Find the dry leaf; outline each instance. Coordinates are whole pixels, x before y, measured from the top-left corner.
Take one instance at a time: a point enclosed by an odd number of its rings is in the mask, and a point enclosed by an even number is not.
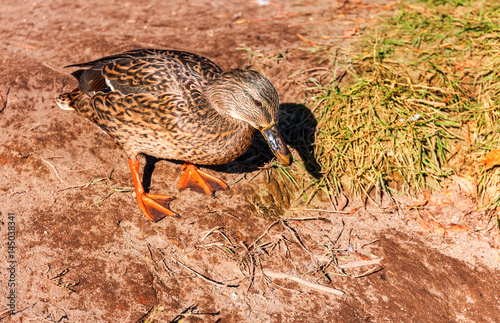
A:
[[[454,224],[450,224],[446,226],[446,230],[450,232],[464,232],[469,231],[469,227],[465,225]]]
[[[371,260],[371,257],[367,255],[357,252],[355,252],[355,256],[359,259],[364,260]]]
[[[480,160],[481,163],[484,164],[486,170],[487,170],[494,167],[495,166],[500,165],[500,149],[496,149],[496,150],[491,151]]]
[[[450,178],[460,187],[461,192],[466,196],[468,197],[477,198],[477,187],[471,181],[466,178],[460,176],[454,175]]]
[[[417,201],[413,204],[408,206],[408,209],[411,210],[418,208],[420,208],[424,206],[428,203],[428,199],[425,199],[421,201]]]
[[[343,35],[346,38],[352,37],[353,36],[358,32],[360,31],[360,26],[356,26],[356,27],[350,30],[345,31]]]
[[[419,223],[422,228],[427,231],[430,230],[430,227],[428,223],[423,218],[419,217],[418,220]]]
[[[447,234],[446,229],[445,229],[443,224],[439,222],[434,220],[429,220],[428,223],[430,227],[431,230],[442,235],[446,235]]]
[[[448,233],[447,232],[443,224],[439,222],[432,219],[428,220],[428,221],[421,217],[418,218],[419,223],[423,229],[429,231],[433,231],[437,233],[442,235],[446,235]]]
[[[356,207],[358,208],[355,208],[349,211],[349,215],[353,215],[355,213],[360,209],[362,208],[360,207]]]

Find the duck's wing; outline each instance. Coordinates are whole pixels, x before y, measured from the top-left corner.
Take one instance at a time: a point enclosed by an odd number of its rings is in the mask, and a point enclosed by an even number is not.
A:
[[[85,93],[90,96],[99,91],[107,92],[117,90],[123,94],[147,93],[156,96],[167,92],[178,93],[184,92],[186,88],[195,88],[199,89],[208,81],[216,77],[223,72],[221,68],[207,58],[191,53],[179,51],[167,50],[141,49],[105,57],[94,61],[81,64],[75,64],[67,67],[81,67],[87,69],[81,69],[71,73],[78,79],[80,86]]]
[[[207,82],[219,75],[222,71],[216,64],[201,56],[187,52],[154,50],[138,50],[106,57],[86,63],[71,66],[84,68],[73,73],[80,83],[80,88],[63,98],[68,105],[94,122],[115,138],[119,138],[141,129],[155,132],[183,133],[198,125],[199,120],[208,122],[215,117],[213,109],[203,109],[202,88]]]

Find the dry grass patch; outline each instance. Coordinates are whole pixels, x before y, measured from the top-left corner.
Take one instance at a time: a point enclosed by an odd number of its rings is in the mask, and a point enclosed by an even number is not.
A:
[[[316,105],[315,114],[318,120],[315,155],[321,167],[322,181],[339,192],[345,190],[364,195],[376,186],[389,194],[400,193],[412,195],[432,190],[441,190],[455,178],[468,188],[481,205],[491,202],[498,203],[500,176],[498,168],[485,166],[481,161],[484,156],[499,147],[500,125],[499,121],[500,93],[500,4],[463,1],[452,5],[448,3],[438,5],[417,3],[402,4],[396,16],[384,20],[365,32],[363,38],[350,49],[333,52],[323,49],[330,65],[329,74],[342,65],[339,58],[347,55],[347,61],[343,57],[345,72],[350,76],[348,82],[340,83],[341,75],[310,79],[309,99]]]

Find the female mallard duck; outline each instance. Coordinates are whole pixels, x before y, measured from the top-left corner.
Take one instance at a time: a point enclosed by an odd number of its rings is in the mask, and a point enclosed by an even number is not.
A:
[[[190,187],[200,187],[209,195],[216,189],[228,189],[227,185],[221,180],[196,168],[193,164],[216,165],[233,161],[249,148],[256,128],[262,133],[272,151],[281,163],[287,165],[291,164],[291,155],[278,130],[278,116],[279,102],[277,92],[269,80],[253,70],[234,69],[226,72],[208,59],[192,53],[169,50],[144,49],[131,51],[102,58],[91,62],[68,66],[85,68],[72,73],[80,84],[74,91],[60,95],[57,99],[57,105],[63,109],[74,110],[95,123],[117,141],[127,154],[139,206],[146,216],[153,221],[158,221],[166,215],[177,215],[168,208],[172,197],[145,193],[140,177],[138,155],[145,154],[159,158],[185,161],[182,169],[186,169],[178,185],[179,189]]]

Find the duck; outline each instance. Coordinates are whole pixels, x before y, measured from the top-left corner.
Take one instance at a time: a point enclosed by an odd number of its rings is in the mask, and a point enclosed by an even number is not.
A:
[[[229,163],[243,154],[250,146],[257,130],[263,135],[271,151],[281,164],[287,166],[292,163],[292,156],[278,127],[279,99],[276,89],[269,80],[256,70],[237,68],[225,71],[208,58],[187,51],[151,49],[138,49],[104,57],[93,61],[65,66],[79,69],[71,73],[79,83],[73,91],[59,95],[55,102],[61,109],[74,111],[94,123],[115,140],[127,155],[138,204],[145,216],[155,223],[166,216],[179,216],[170,207],[172,196],[147,193],[144,189],[139,172],[139,155],[149,155],[157,158],[185,162],[180,168],[184,171],[178,184],[178,190],[189,188],[213,195],[216,190],[224,190],[230,188],[224,181],[200,169],[195,165],[219,165]]]

